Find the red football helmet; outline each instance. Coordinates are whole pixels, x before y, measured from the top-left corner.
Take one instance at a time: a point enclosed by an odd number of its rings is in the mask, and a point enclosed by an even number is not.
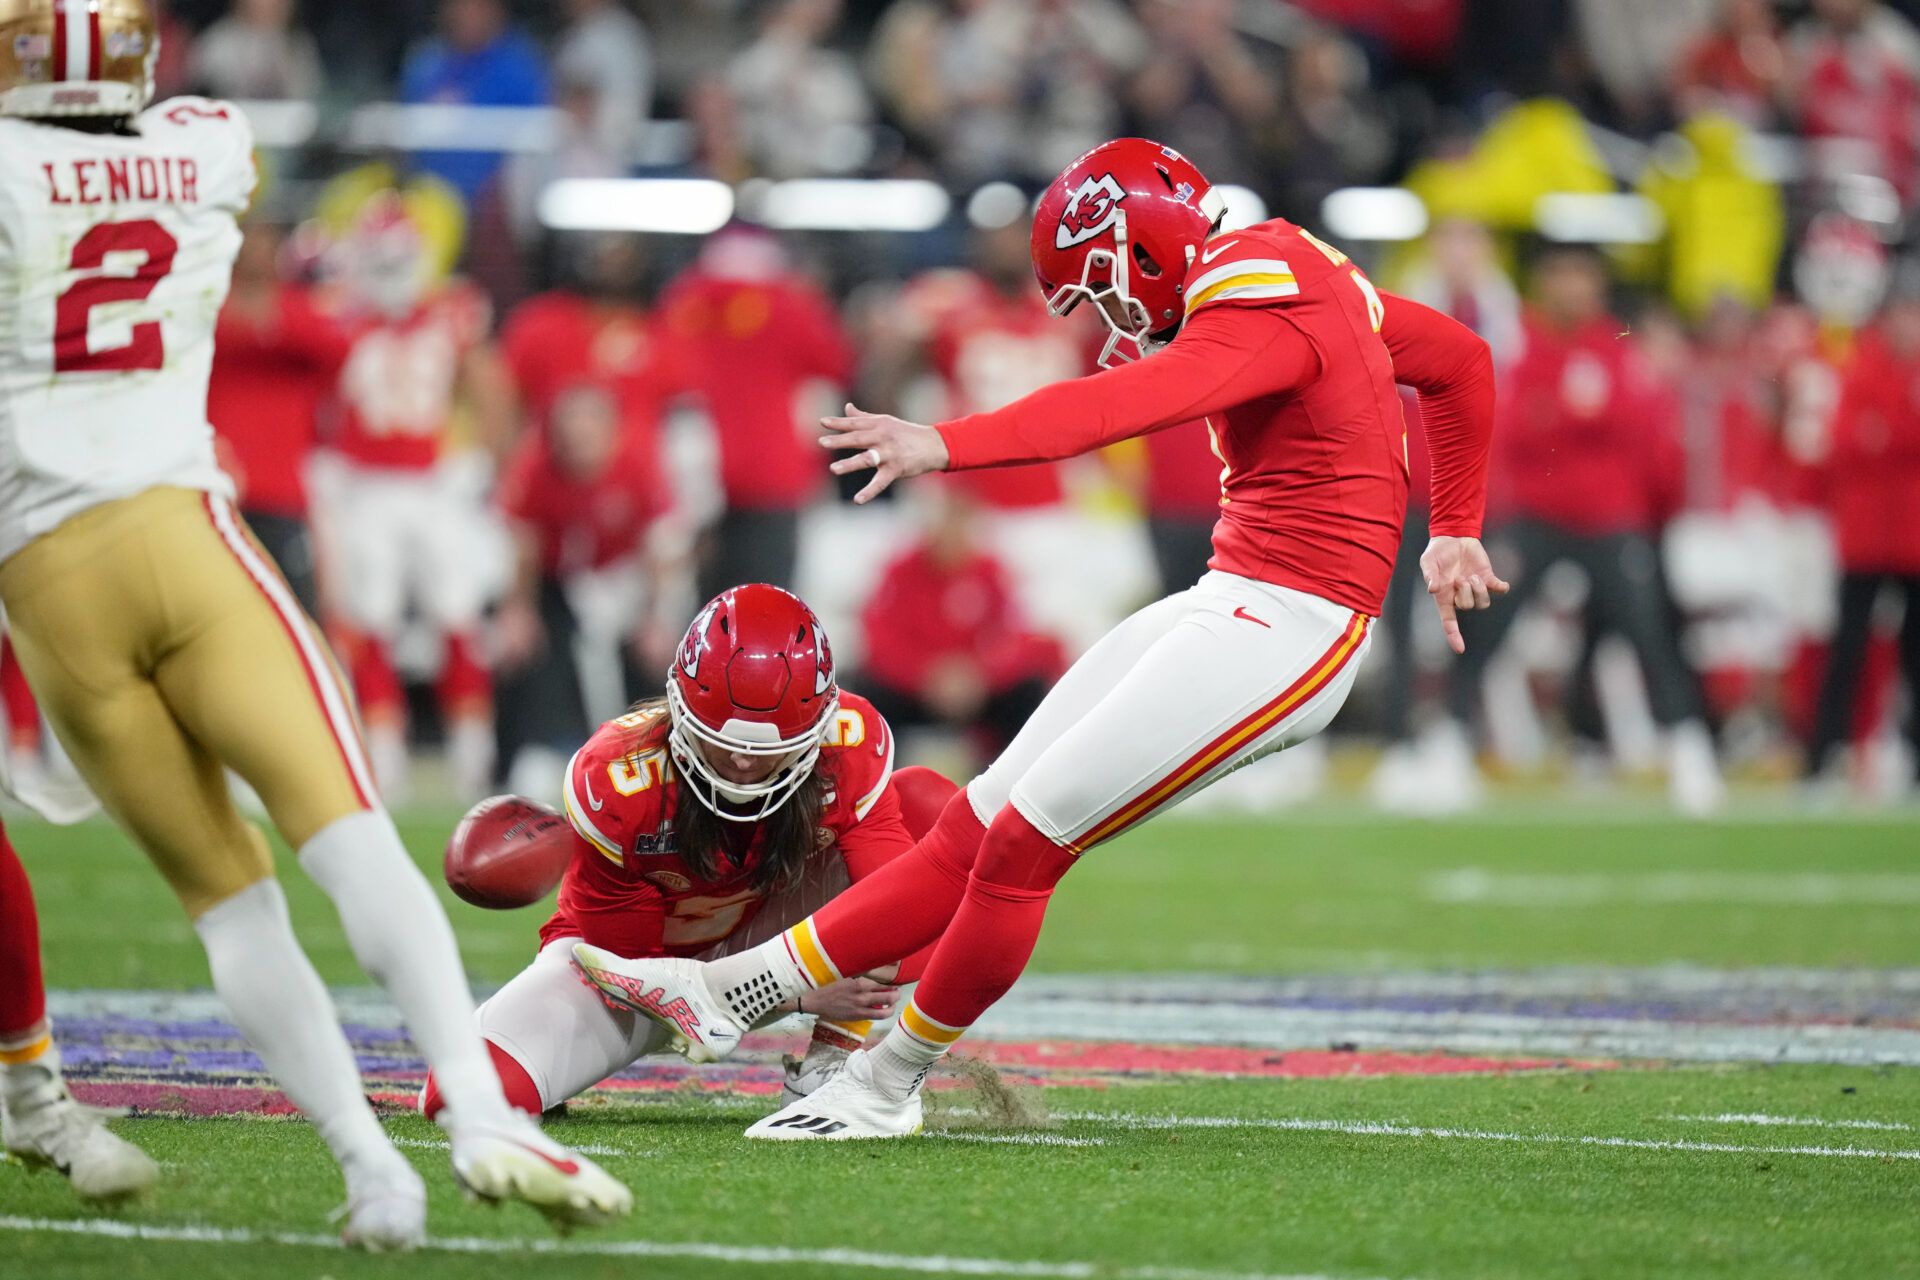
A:
[[[1183,284],[1198,248],[1219,225],[1225,211],[1224,200],[1194,165],[1176,150],[1142,138],[1121,138],[1100,145],[1068,165],[1039,198],[1031,234],[1031,257],[1038,280],[1052,313],[1063,316],[1083,299],[1092,300],[1111,332],[1098,358],[1101,366],[1144,356],[1149,338],[1176,330],[1184,316]]]
[[[684,786],[718,816],[732,821],[755,822],[775,812],[811,774],[840,703],[830,646],[815,613],[795,595],[771,585],[753,584],[731,588],[707,603],[688,630],[667,679],[666,691],[671,723],[668,745]],[[745,783],[724,779],[709,761],[701,744],[726,752],[776,760],[776,768],[761,781]]]

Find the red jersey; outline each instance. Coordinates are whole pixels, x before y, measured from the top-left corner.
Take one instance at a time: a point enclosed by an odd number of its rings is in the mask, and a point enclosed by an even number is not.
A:
[[[1493,407],[1493,372],[1487,345],[1466,327],[1419,303],[1379,293],[1344,254],[1282,219],[1216,237],[1197,255],[1183,287],[1188,319],[1168,347],[1146,359],[1033,393],[1006,408],[940,424],[954,469],[1060,457],[1203,417],[1227,473],[1211,568],[1304,591],[1364,613],[1379,614],[1396,556],[1407,497],[1406,433],[1395,378],[1418,389],[1434,470],[1432,530],[1437,535],[1478,536],[1485,502],[1485,470]]]
[[[655,440],[668,402],[686,389],[685,374],[660,327],[639,308],[600,304],[571,292],[554,291],[526,300],[513,311],[502,331],[503,356],[535,429],[544,433],[554,402],[567,390],[582,386],[600,387],[615,395],[627,433],[648,443]]]
[[[698,954],[748,924],[765,899],[751,882],[762,853],[762,831],[747,830],[745,847],[712,878],[702,877],[677,853],[673,828],[683,797],[667,745],[669,722],[664,708],[625,715],[602,726],[569,763],[564,806],[577,836],[576,854],[562,881],[555,915],[541,928],[540,944],[572,936],[627,957]],[[891,782],[894,744],[890,728],[866,700],[843,690],[837,720],[817,763],[829,785],[818,845],[821,854],[836,848],[852,881],[860,880],[913,845]]]
[[[927,357],[947,393],[943,416],[950,418],[1001,407],[1041,387],[1078,376],[1089,368],[1091,356],[1078,326],[1060,323],[1030,284],[1016,296],[1007,295],[973,273],[941,273],[910,285],[904,302],[927,327]],[[1058,464],[1047,463],[960,475],[952,482],[986,506],[1013,509],[1058,505],[1065,497]]]
[[[818,433],[801,395],[809,382],[826,381],[844,387],[851,383],[856,354],[829,300],[798,276],[743,279],[709,273],[696,267],[680,277],[662,297],[664,324],[681,345],[688,378],[710,413],[719,449],[720,482],[729,508],[788,511],[812,501],[826,485],[829,459],[815,441]]]
[[[208,418],[219,438],[222,466],[234,476],[242,509],[302,518],[307,510],[304,468],[315,443],[320,407],[332,392],[350,345],[345,330],[317,304],[312,292],[289,285],[280,289],[267,316],[257,320],[229,303],[218,319],[207,405]]]
[[[1213,452],[1211,438],[1204,423],[1194,422],[1151,434],[1145,438],[1146,467],[1145,502],[1148,514],[1153,517],[1198,521],[1216,519],[1220,511],[1224,479],[1224,461]]]
[[[1569,333],[1529,320],[1525,351],[1509,371],[1507,393],[1501,405],[1498,455],[1503,515],[1540,520],[1587,535],[1654,531],[1672,504],[1672,494],[1685,469],[1677,438],[1677,406],[1653,386],[1632,343],[1620,337],[1625,326],[1613,317],[1601,317]]]
[[[1841,565],[1848,571],[1920,574],[1920,399],[1920,355],[1900,355],[1878,330],[1869,330],[1861,336],[1853,361],[1845,373],[1828,466],[1828,494],[1838,537]]]
[[[990,554],[976,551],[957,564],[944,565],[922,544],[895,559],[883,572],[879,586],[862,611],[867,669],[875,679],[902,691],[921,693],[935,665],[959,657],[974,663],[990,689],[999,690],[1033,676],[1052,673],[1063,665],[1058,643],[1027,628],[1002,564]]]
[[[408,316],[399,319],[370,315],[359,318],[337,390],[337,413],[328,443],[341,454],[363,466],[406,470],[428,470],[440,460],[451,428],[461,368],[467,356],[487,337],[491,310],[484,296],[470,284],[454,283],[425,297]]]
[[[494,497],[505,516],[531,530],[538,543],[542,569],[548,577],[564,578],[584,570],[604,567],[638,550],[649,526],[671,505],[655,455],[630,437],[625,437],[602,475],[587,480],[565,472],[555,463],[543,433],[529,433],[523,438],[506,464]]]

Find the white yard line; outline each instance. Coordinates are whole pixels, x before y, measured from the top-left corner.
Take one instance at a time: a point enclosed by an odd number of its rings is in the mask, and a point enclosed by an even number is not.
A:
[[[1776,907],[1892,906],[1920,904],[1920,873],[1761,872],[1749,871],[1595,872],[1502,872],[1466,866],[1427,877],[1422,888],[1429,902],[1534,907],[1569,907],[1614,904],[1668,905],[1673,904],[1762,905]]]
[[[595,1144],[569,1144],[569,1149],[581,1154],[604,1157],[649,1157],[655,1154],[651,1151],[621,1148]],[[427,1149],[448,1150],[450,1143],[444,1139],[395,1137],[389,1136],[395,1146]]]
[[[923,1135],[931,1138],[991,1144],[1048,1146],[1053,1147],[1089,1147],[1105,1145],[1105,1139],[1096,1137],[1071,1137],[1048,1133],[986,1133],[966,1131],[949,1131],[927,1130]]]
[[[1573,1145],[1657,1151],[1698,1152],[1750,1155],[1800,1155],[1820,1157],[1920,1160],[1920,1150],[1889,1150],[1823,1146],[1759,1146],[1725,1143],[1459,1129],[1361,1121],[1347,1121],[1293,1117],[1275,1118],[1207,1116],[1146,1116],[1097,1112],[1060,1112],[1059,1119],[1091,1121],[1132,1129],[1151,1130],[1190,1128],[1209,1129],[1255,1129],[1526,1144]]]
[[[1907,1123],[1866,1119],[1831,1119],[1781,1116],[1756,1113],[1724,1113],[1713,1115],[1670,1115],[1662,1118],[1670,1121],[1696,1123],[1710,1123],[1772,1127],[1794,1127],[1911,1132],[1918,1126]]]
[[[1156,1267],[1111,1267],[1101,1263],[1028,1261],[937,1255],[890,1254],[843,1248],[818,1249],[667,1241],[581,1241],[544,1238],[525,1240],[460,1237],[428,1239],[422,1250],[477,1255],[525,1254],[649,1258],[695,1258],[712,1262],[783,1267],[806,1265],[913,1272],[926,1274],[1032,1278],[1043,1280],[1334,1280],[1324,1275],[1247,1273]],[[0,1216],[0,1230],[70,1234],[139,1241],[237,1245],[273,1245],[340,1250],[345,1248],[335,1236],[264,1232],[197,1226],[129,1223],[106,1218],[52,1219]]]

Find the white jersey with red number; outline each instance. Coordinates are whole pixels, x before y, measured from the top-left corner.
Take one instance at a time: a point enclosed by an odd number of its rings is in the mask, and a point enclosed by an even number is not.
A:
[[[461,367],[468,354],[485,338],[490,321],[489,304],[472,285],[456,282],[427,295],[405,318],[369,317],[359,328],[341,374],[338,392],[338,416],[330,443],[341,455],[363,466],[420,471],[432,469],[445,452],[453,417]]]
[[[100,133],[0,117],[0,561],[81,511],[161,484],[231,494],[230,482],[217,465],[206,405],[214,333],[241,238],[235,218],[246,209],[255,183],[251,129],[237,107],[201,98],[176,98],[151,107],[132,120],[129,133]]]

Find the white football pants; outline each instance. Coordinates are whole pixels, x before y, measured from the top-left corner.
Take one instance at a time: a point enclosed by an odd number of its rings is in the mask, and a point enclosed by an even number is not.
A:
[[[1073,852],[1083,851],[1164,810],[1238,768],[1304,740],[1326,727],[1344,703],[1370,642],[1370,617],[1311,594],[1213,570],[1191,588],[1141,609],[1103,637],[1069,669],[1007,749],[966,790],[983,824],[1009,802],[1041,832]]]
[[[667,1051],[669,1035],[651,1020],[628,1011],[615,1011],[571,968],[571,948],[580,938],[558,938],[543,947],[531,964],[478,1008],[477,1019],[482,1036],[523,1066],[538,1090],[542,1111],[568,1100],[647,1055]],[[796,884],[770,897],[746,925],[699,956],[705,961],[748,949],[772,938],[814,912],[849,884],[843,861],[832,852],[811,859]]]

